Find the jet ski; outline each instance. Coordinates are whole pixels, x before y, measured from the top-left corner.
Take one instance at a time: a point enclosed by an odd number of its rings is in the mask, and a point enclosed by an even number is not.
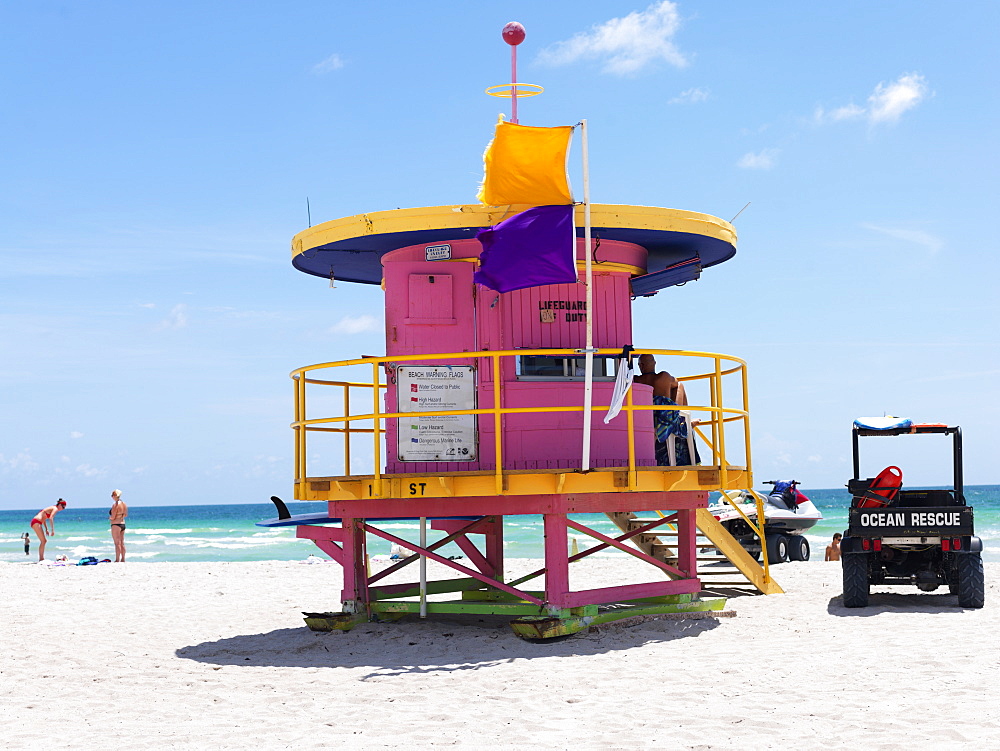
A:
[[[804,493],[798,490],[798,480],[784,481],[770,481],[763,483],[774,487],[764,499],[763,507],[765,520],[764,530],[769,564],[790,561],[807,561],[810,556],[809,544],[803,533],[812,527],[823,518],[822,514]],[[756,524],[757,511],[756,500],[750,491],[741,490],[737,491],[723,491],[729,500],[721,499],[707,509],[750,554],[759,560],[761,553],[760,540],[734,505]]]

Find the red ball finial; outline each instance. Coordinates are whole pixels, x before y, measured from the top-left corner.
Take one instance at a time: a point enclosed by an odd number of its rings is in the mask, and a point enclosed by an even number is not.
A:
[[[526,34],[524,27],[521,23],[515,21],[508,23],[503,27],[502,36],[505,42],[512,46],[516,46],[524,41]]]

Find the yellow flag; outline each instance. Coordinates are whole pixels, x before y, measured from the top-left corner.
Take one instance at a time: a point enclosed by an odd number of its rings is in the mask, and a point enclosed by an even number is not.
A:
[[[534,206],[547,205],[565,205],[573,203],[566,166],[570,140],[573,130],[573,126],[535,127],[504,122],[501,118],[497,125],[494,138],[484,154],[485,176],[477,198],[485,205],[525,204]]]

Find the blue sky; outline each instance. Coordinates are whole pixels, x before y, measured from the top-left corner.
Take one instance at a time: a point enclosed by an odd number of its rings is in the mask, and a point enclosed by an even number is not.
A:
[[[135,505],[254,502],[291,494],[292,367],[380,352],[382,294],[376,287],[327,283],[292,270],[288,240],[307,225],[306,196],[314,223],[374,210],[474,202],[483,150],[503,103],[482,93],[509,77],[509,54],[499,30],[512,19],[528,28],[519,59],[520,79],[545,86],[546,94],[521,102],[521,122],[541,126],[589,121],[593,201],[691,209],[730,219],[740,210],[738,256],[696,282],[636,303],[636,344],[731,353],[749,360],[756,478],[795,477],[807,487],[841,487],[850,474],[850,422],[858,415],[889,413],[964,426],[968,483],[1000,483],[994,456],[998,453],[997,241],[992,226],[998,204],[997,3],[845,2],[841,3],[547,2],[57,3],[42,0],[0,8],[0,133],[0,508],[38,508],[61,496],[80,506],[104,505],[115,486]],[[944,442],[911,440],[909,465],[883,445],[872,460],[903,465],[909,482],[948,482]]]

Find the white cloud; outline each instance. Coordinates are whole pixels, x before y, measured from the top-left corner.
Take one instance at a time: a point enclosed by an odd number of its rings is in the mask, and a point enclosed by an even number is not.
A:
[[[80,464],[75,469],[76,471],[86,477],[95,477],[104,475],[106,471],[95,468],[88,464]]]
[[[747,169],[770,169],[774,166],[776,158],[780,151],[777,149],[764,149],[756,153],[751,152],[746,154],[737,161],[737,166]]]
[[[76,431],[71,431],[69,436],[73,439],[76,439],[84,437],[84,433]]]
[[[382,324],[380,320],[370,315],[362,315],[358,316],[345,316],[328,330],[334,334],[352,335],[364,333],[372,333],[382,331]]]
[[[186,327],[188,321],[187,314],[187,306],[184,304],[178,304],[172,308],[167,318],[162,320],[156,327],[157,330],[179,329]]]
[[[936,254],[946,245],[942,239],[922,230],[898,227],[881,226],[868,223],[861,224],[865,228],[907,243],[917,245],[923,248],[931,255]]]
[[[880,82],[868,98],[866,108],[853,103],[827,111],[820,107],[814,114],[815,121],[819,123],[861,119],[867,119],[871,125],[897,122],[903,113],[915,107],[931,94],[925,77],[916,73],[906,73],[890,83]]]
[[[8,458],[0,453],[0,470],[7,472],[16,471],[24,473],[32,473],[39,469],[39,465],[33,458],[27,450],[26,450]]]
[[[821,122],[824,120],[838,121],[856,119],[863,117],[867,113],[865,109],[852,103],[826,113],[821,107],[816,111],[816,119]]]
[[[873,123],[897,121],[903,113],[919,104],[928,95],[928,88],[924,77],[918,74],[910,73],[902,76],[894,82],[887,85],[879,83],[872,95],[868,97],[869,107],[869,118]]]
[[[334,53],[322,61],[314,65],[312,69],[313,73],[322,74],[329,73],[343,68],[345,63],[342,57],[338,53]]]
[[[702,102],[709,99],[709,90],[701,88],[693,88],[685,91],[668,101],[668,104],[689,104]]]
[[[139,307],[148,309],[152,309],[156,307],[156,303],[140,303]]]
[[[557,43],[539,53],[538,60],[544,64],[564,65],[583,59],[598,59],[604,61],[603,71],[620,75],[634,73],[656,60],[663,60],[677,67],[685,67],[688,61],[671,40],[681,25],[677,5],[669,0],[663,0],[650,6],[646,10],[633,12],[621,18],[615,18],[593,27],[591,31],[580,33],[568,40]]]

